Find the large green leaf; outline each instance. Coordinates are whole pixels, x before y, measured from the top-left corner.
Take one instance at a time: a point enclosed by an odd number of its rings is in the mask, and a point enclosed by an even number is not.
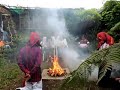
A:
[[[91,72],[90,70],[92,70],[92,65],[100,66],[100,64],[102,68],[99,74],[99,78],[97,82],[98,83],[100,81],[107,71],[107,70],[111,70],[112,66],[112,63],[120,63],[120,52],[119,54],[120,50],[120,43],[118,43],[114,45],[109,47],[109,48],[104,49],[99,51],[96,51],[82,63],[81,63],[77,69],[71,73],[70,77],[67,78],[64,83],[62,89],[64,89],[66,87],[76,87],[76,86],[75,82],[76,83],[78,84],[78,88],[82,81],[83,82],[84,80],[84,83],[87,82],[88,79],[87,79]]]

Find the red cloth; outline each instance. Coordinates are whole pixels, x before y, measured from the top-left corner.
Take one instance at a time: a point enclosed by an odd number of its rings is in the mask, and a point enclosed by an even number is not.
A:
[[[103,32],[99,32],[97,35],[98,40],[99,40],[97,48],[99,49],[103,43],[104,45],[105,41],[107,44],[112,45],[114,44],[114,40],[113,37],[108,34],[109,33]]]
[[[26,73],[30,73],[31,77],[28,81],[29,82],[37,82],[41,80],[41,67],[40,69],[42,58],[42,51],[39,46],[40,45],[36,43],[38,43],[40,39],[38,34],[34,32],[32,32],[30,36],[30,39],[27,45],[21,49],[19,55],[18,60],[18,64],[21,70],[26,74]]]
[[[39,41],[40,41],[40,36],[35,32],[31,32],[29,39],[30,38],[29,40],[31,45],[33,46],[34,45]]]

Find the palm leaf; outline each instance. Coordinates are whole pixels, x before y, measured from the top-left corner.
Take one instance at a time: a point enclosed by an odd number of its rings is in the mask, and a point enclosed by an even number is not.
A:
[[[67,78],[66,79],[62,86],[62,90],[65,90],[63,89],[67,87],[71,87],[75,88],[76,86],[79,87],[80,87],[81,84],[84,80],[84,83],[86,83],[88,79],[87,80],[88,76],[90,76],[92,68],[92,65],[102,65],[102,68],[99,74],[99,78],[97,82],[98,83],[100,81],[107,71],[107,70],[111,70],[112,66],[111,64],[114,62],[116,63],[120,63],[120,43],[116,43],[118,44],[113,45],[108,48],[98,51],[93,52],[90,57],[88,57],[85,61],[81,63],[77,69],[73,71],[69,77]]]

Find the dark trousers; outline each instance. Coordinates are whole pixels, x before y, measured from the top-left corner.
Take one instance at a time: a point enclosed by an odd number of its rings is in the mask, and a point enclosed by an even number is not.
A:
[[[107,70],[106,74],[105,75],[101,80],[101,82],[100,80],[98,84],[100,87],[107,88],[112,88],[114,90],[120,90],[120,84],[118,80],[117,82],[114,78],[110,78],[111,72],[111,70]],[[98,75],[98,77],[99,77],[99,76]]]

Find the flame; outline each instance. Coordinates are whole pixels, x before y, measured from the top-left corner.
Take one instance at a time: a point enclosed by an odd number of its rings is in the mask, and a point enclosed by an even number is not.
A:
[[[53,68],[49,68],[48,73],[50,76],[61,76],[65,74],[64,68],[63,70],[59,64],[57,55],[56,57],[55,55],[53,59],[52,57],[52,60]]]
[[[5,45],[4,41],[0,41],[0,47],[3,47]]]

